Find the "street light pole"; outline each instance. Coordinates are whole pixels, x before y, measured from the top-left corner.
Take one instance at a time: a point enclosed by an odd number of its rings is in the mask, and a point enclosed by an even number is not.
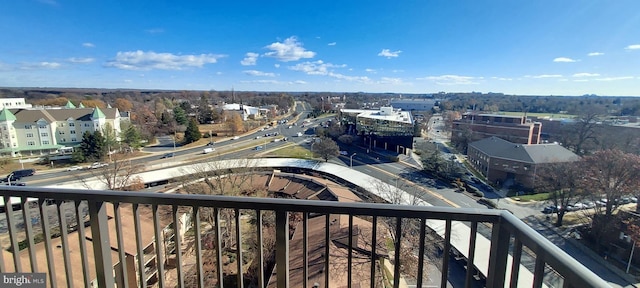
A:
[[[636,242],[634,239],[633,244],[630,254],[629,259],[627,264],[626,273],[628,274],[630,269],[631,263],[633,256],[636,244]]]
[[[350,157],[350,168],[352,168],[353,164],[353,156],[357,155],[355,154],[357,153],[353,153]]]

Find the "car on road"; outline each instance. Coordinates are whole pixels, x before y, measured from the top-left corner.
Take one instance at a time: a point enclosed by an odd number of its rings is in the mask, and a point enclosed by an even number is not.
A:
[[[69,167],[65,170],[68,171],[76,171],[81,170],[84,168],[80,166],[72,166],[70,167]]]
[[[161,158],[161,159],[170,158],[174,157],[176,155],[173,153],[168,153],[164,154]]]
[[[259,139],[263,137],[261,136],[256,136],[255,139]]]
[[[348,152],[347,151],[340,151],[340,153],[339,151],[340,155],[346,155],[344,156],[348,155]]]
[[[241,137],[238,136],[235,136],[231,139],[233,140],[237,140]]]
[[[93,163],[86,168],[88,169],[96,169],[108,166],[108,164],[99,162],[95,162]]]
[[[262,150],[264,148],[261,146],[257,146],[254,148],[252,149],[257,151],[259,150]]]

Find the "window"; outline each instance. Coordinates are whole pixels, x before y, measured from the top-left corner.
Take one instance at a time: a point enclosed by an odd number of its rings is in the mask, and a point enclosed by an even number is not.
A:
[[[32,125],[25,125],[25,129],[33,129]]]
[[[35,142],[33,141],[27,141],[27,145],[30,146],[35,146]]]
[[[63,135],[66,133],[63,131],[59,131],[59,134]]]
[[[47,127],[47,125],[39,125],[39,128],[42,129],[46,129]]]
[[[85,122],[84,127],[90,127],[90,126],[87,122],[86,124]]]
[[[29,138],[33,138],[34,136],[34,134],[32,133],[26,133],[26,137]]]
[[[75,127],[75,123],[71,122],[69,124],[70,127]]]
[[[77,139],[75,138],[71,138],[71,142],[77,142]]]
[[[76,134],[76,131],[75,130],[71,130],[70,133],[71,134]]]
[[[49,136],[47,132],[43,132],[42,134],[41,132],[41,137],[48,137]]]
[[[44,145],[48,145],[51,143],[47,140],[43,140],[42,143]]]

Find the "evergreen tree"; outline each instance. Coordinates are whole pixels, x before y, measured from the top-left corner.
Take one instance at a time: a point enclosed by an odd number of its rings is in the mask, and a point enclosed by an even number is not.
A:
[[[173,109],[174,114],[174,118],[176,122],[180,125],[184,125],[187,124],[188,120],[186,111],[182,108],[183,107],[178,106]]]
[[[79,148],[85,160],[94,161],[102,160],[106,153],[106,141],[101,132],[99,131],[95,131],[92,133],[87,131],[83,134],[83,138]],[[81,159],[78,156],[77,159]]]
[[[137,148],[141,146],[140,141],[141,141],[141,137],[140,133],[136,127],[132,125],[127,126],[122,133],[122,141],[128,145],[130,147],[132,147]]]
[[[184,139],[185,144],[191,143],[199,140],[202,136],[201,132],[199,130],[197,122],[195,119],[190,119],[190,120],[186,129]]]

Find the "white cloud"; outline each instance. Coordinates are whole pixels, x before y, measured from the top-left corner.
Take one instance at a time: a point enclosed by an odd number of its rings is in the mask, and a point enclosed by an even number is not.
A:
[[[337,65],[329,63],[325,63],[321,60],[313,62],[309,62],[299,63],[293,66],[288,67],[290,70],[303,72],[308,75],[315,75],[328,76],[334,78],[353,82],[370,83],[372,82],[371,79],[365,76],[350,76],[334,72],[332,68],[345,68],[346,64]]]
[[[572,75],[574,76],[572,77],[597,77],[601,75],[597,73],[577,73]]]
[[[404,82],[401,78],[383,77],[382,77],[380,81],[378,81],[379,84],[383,84],[400,85],[406,85],[411,83],[409,83]]]
[[[636,50],[640,49],[640,44],[632,44],[634,45],[630,45],[624,48],[627,50]]]
[[[20,68],[25,70],[40,69],[56,69],[62,66],[60,63],[54,62],[49,62],[43,61],[45,62],[29,63],[24,63]]]
[[[495,77],[491,77],[491,79],[502,81],[511,81],[514,79],[510,78],[501,77],[497,77],[493,76]]]
[[[299,63],[293,66],[289,66],[289,70],[299,71],[303,72],[309,75],[328,75],[331,73],[330,69],[335,68],[343,68],[347,66],[345,64],[337,65],[329,63],[325,63],[321,60],[317,60],[319,61]]]
[[[242,72],[246,73],[245,74],[253,76],[263,76],[270,77],[274,77],[277,75],[274,73],[272,73],[255,70],[246,70]]]
[[[296,84],[307,84],[307,82],[302,80],[297,80],[293,82]]]
[[[443,75],[439,76],[429,76],[415,79],[420,80],[426,80],[433,81],[439,85],[460,85],[479,84],[478,80],[482,80],[484,78],[482,77],[461,76],[459,75]]]
[[[614,77],[598,78],[594,80],[601,81],[616,81],[623,80],[634,79],[634,77],[630,76],[623,76],[619,77]]]
[[[279,68],[280,66],[280,64],[276,63],[274,65],[275,68]]]
[[[194,55],[177,55],[170,53],[156,53],[151,51],[146,52],[139,50],[138,51],[118,52],[114,60],[107,62],[105,65],[109,67],[113,67],[126,70],[151,70],[155,69],[164,70],[181,70],[192,67],[201,67],[206,64],[216,63],[219,58],[226,57],[225,55],[206,54]]]
[[[570,58],[564,57],[559,57],[554,59],[553,58],[553,62],[557,62],[568,63],[576,62],[578,61]]]
[[[374,74],[377,72],[375,69],[368,68],[364,70],[366,71],[366,72]]]
[[[295,36],[293,36],[286,39],[283,43],[277,42],[271,44],[265,47],[266,48],[272,50],[272,52],[268,52],[263,55],[275,58],[278,60],[283,62],[296,61],[303,58],[312,58],[317,54],[311,51],[305,50],[301,43],[297,39]]]
[[[330,46],[334,46],[338,43],[334,42],[330,42],[332,43],[328,43],[327,45]]]
[[[94,44],[89,42],[86,42],[81,44],[83,45],[81,46],[91,48],[95,47],[95,45]]]
[[[239,63],[244,66],[249,66],[256,65],[257,61],[257,59],[259,56],[259,54],[258,53],[248,52],[250,53],[246,53],[245,58]]]
[[[390,49],[382,49],[382,50],[379,54],[378,52],[378,56],[386,57],[389,59],[393,57],[394,58],[399,56],[399,54],[403,51],[399,50],[395,51],[390,51]]]
[[[74,63],[79,63],[83,64],[90,63],[94,62],[96,60],[93,58],[85,58],[71,57],[73,58],[69,58],[68,61]]]
[[[127,83],[131,83],[134,82],[130,79],[125,79],[124,82]]]
[[[528,75],[524,77],[537,79],[552,78],[562,78],[563,76],[559,74],[541,74],[543,75],[538,75],[530,76]]]
[[[601,52],[592,52],[587,54],[589,56],[601,56],[605,54]]]

